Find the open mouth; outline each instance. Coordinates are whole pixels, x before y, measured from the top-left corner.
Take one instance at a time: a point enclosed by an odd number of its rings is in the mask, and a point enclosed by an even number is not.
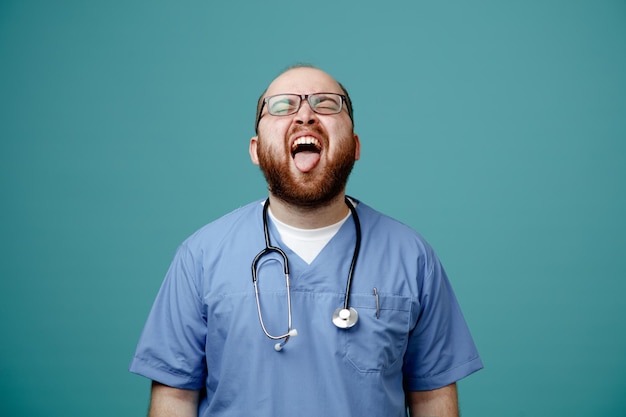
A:
[[[291,148],[291,154],[296,167],[302,172],[306,173],[311,171],[319,164],[321,157],[322,145],[318,139],[312,136],[302,136],[293,141]]]
[[[304,136],[299,138],[294,141],[291,148],[291,153],[294,157],[297,153],[304,152],[311,152],[319,154],[322,148],[320,142],[316,138],[309,136]]]

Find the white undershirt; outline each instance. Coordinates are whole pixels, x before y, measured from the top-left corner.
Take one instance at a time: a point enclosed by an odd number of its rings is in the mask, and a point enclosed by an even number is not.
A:
[[[337,223],[326,227],[315,229],[302,229],[293,227],[278,220],[272,215],[271,208],[268,208],[268,214],[278,231],[283,242],[301,258],[310,264],[339,230],[352,213],[350,212],[341,220]]]

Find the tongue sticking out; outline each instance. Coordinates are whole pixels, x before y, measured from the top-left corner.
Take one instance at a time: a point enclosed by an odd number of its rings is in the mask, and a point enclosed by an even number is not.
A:
[[[295,164],[298,170],[304,173],[310,172],[312,170],[319,164],[321,149],[318,140],[304,137],[295,141],[292,147],[292,156]]]
[[[293,158],[296,166],[301,172],[308,172],[316,167],[320,159],[320,153],[313,151],[302,151],[294,154]]]

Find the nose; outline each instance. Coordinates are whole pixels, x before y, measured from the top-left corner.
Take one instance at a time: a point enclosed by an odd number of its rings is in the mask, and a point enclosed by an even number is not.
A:
[[[300,125],[305,124],[311,125],[315,124],[318,120],[317,115],[312,109],[309,104],[308,100],[303,100],[299,109],[294,118],[295,122]]]

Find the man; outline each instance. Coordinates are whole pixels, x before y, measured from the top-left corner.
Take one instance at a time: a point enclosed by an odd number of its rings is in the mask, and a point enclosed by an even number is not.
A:
[[[445,274],[434,252],[416,232],[345,195],[346,181],[360,153],[360,140],[353,130],[352,106],[347,91],[325,71],[300,65],[279,75],[262,95],[257,108],[257,135],[251,139],[249,150],[252,162],[260,166],[268,182],[269,198],[241,208],[200,229],[179,247],[147,322],[130,369],[153,380],[150,416],[404,416],[409,408],[411,416],[458,416],[456,381],[483,367]],[[283,278],[288,266],[290,278]]]

